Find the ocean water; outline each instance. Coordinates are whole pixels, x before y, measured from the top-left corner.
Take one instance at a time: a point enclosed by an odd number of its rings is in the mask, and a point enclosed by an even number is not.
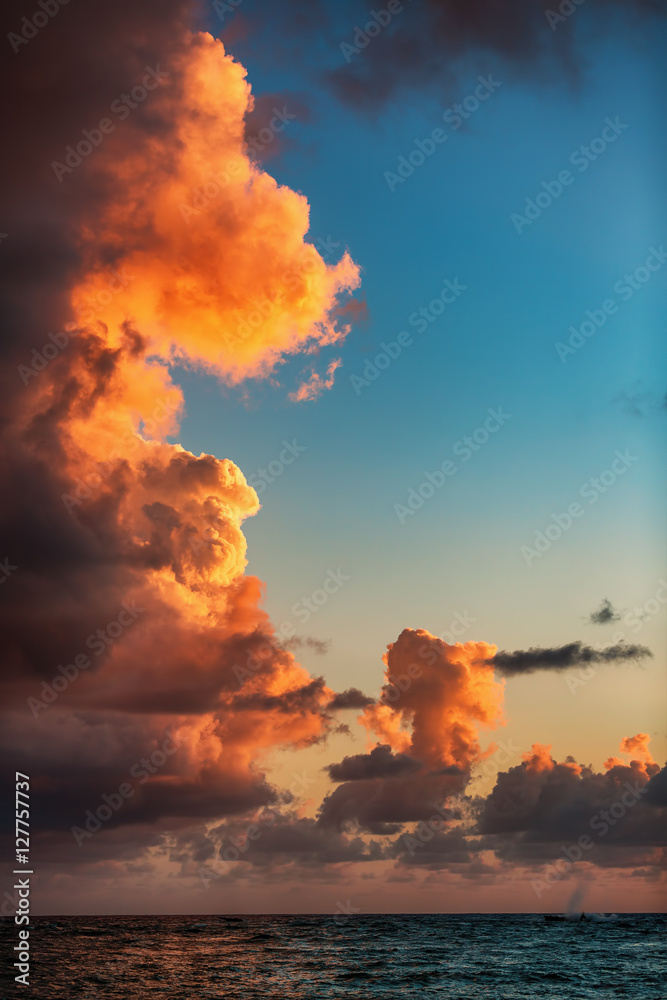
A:
[[[3,943],[2,996],[40,998],[131,998],[135,1000],[279,998],[385,1000],[438,997],[450,1000],[579,1000],[615,998],[630,1000],[665,1000],[666,915],[621,915],[612,921],[548,922],[540,915],[423,915],[285,916],[52,917],[35,919],[30,936],[32,957],[30,988],[14,987],[9,955],[16,938],[16,926],[5,921],[0,932]]]

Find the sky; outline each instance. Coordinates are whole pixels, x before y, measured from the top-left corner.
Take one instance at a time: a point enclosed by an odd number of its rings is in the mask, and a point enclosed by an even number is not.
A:
[[[33,35],[8,13],[9,79],[23,98],[11,122],[3,255],[5,465],[12,473],[3,489],[5,755],[31,782],[36,907],[42,912],[313,912],[563,910],[575,892],[597,910],[658,910],[664,902],[666,572],[664,511],[666,222],[659,177],[665,24],[655,4],[589,3],[559,21],[532,3],[507,11],[445,0],[408,4],[366,35],[363,4],[271,7],[258,1],[202,6],[171,2],[63,9]]]

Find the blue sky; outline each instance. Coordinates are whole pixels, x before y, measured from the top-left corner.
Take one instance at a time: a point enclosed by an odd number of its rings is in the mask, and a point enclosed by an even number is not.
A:
[[[277,458],[286,439],[305,449],[261,494],[262,511],[246,524],[250,570],[266,582],[266,607],[276,623],[294,619],[293,606],[339,567],[351,579],[298,631],[332,642],[326,657],[304,650],[302,661],[339,690],[353,683],[374,694],[382,680],[381,653],[406,625],[443,633],[460,613],[477,619],[463,638],[483,639],[509,649],[571,641],[607,642],[613,629],[593,628],[582,620],[607,595],[622,612],[653,597],[664,566],[664,474],[657,460],[665,441],[663,322],[667,265],[628,298],[613,288],[667,238],[656,164],[665,161],[657,124],[659,35],[653,41],[622,45],[611,39],[586,47],[583,78],[577,87],[543,86],[494,74],[502,85],[393,193],[383,175],[442,123],[443,109],[457,99],[420,96],[386,108],[372,121],[343,108],[301,73],[263,58],[261,46],[243,46],[242,58],[255,93],[307,92],[313,115],[290,124],[294,141],[265,167],[280,181],[305,194],[311,206],[310,240],[332,238],[359,263],[370,316],[344,343],[311,359],[320,372],[334,356],[342,359],[333,388],[314,401],[295,404],[286,398],[308,366],[302,357],[279,368],[275,384],[254,383],[232,390],[198,374],[181,373],[188,408],[180,439],[186,448],[231,457],[248,477]],[[574,700],[562,676],[540,678],[540,734],[530,732],[537,686],[531,676],[508,683],[507,715],[522,740],[553,738],[556,750],[591,757],[613,751],[622,735],[644,728],[662,750],[665,734],[653,703],[665,643],[663,610],[644,624],[638,640],[651,646],[657,659],[631,678],[619,667]],[[415,514],[401,523],[394,509],[434,469],[499,406],[511,417]],[[637,458],[612,486],[539,558],[527,565],[520,549],[580,496],[583,485],[609,467],[618,448]],[[509,217],[568,167],[574,182],[519,235]],[[554,346],[611,296],[620,308],[563,363]],[[404,329],[414,340],[375,381],[356,392],[351,379]],[[445,279],[458,280],[467,290],[420,334],[407,318],[438,295]],[[569,157],[601,134],[607,117],[629,126],[581,173]],[[471,62],[459,73],[458,100],[473,93],[481,68]],[[636,393],[645,413],[638,416],[619,398]]]

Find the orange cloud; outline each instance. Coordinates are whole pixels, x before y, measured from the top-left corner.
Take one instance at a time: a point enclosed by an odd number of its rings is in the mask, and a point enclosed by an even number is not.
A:
[[[430,768],[456,767],[466,772],[482,757],[478,739],[479,728],[494,726],[502,722],[504,681],[495,680],[493,667],[485,663],[496,653],[496,647],[483,642],[469,642],[450,645],[425,630],[405,629],[384,655],[386,681],[377,704],[366,709],[361,718],[365,726],[396,751],[409,754]]]
[[[245,115],[254,105],[245,69],[225,53],[222,43],[204,32],[192,36],[187,50],[175,67],[180,85],[165,85],[153,98],[173,123],[173,134],[152,136],[141,148],[129,147],[114,165],[116,175],[125,185],[126,197],[111,204],[97,224],[95,248],[87,276],[74,293],[74,307],[82,319],[108,282],[104,262],[111,256],[127,275],[127,283],[100,312],[96,321],[106,325],[110,341],[117,344],[124,322],[129,319],[149,341],[149,353],[204,367],[230,382],[268,374],[287,355],[342,341],[350,326],[338,320],[338,297],[359,285],[359,270],[346,252],[337,264],[327,265],[315,248],[304,240],[309,227],[309,207],[305,197],[279,184],[247,155],[244,135]]]
[[[334,382],[334,373],[341,364],[341,359],[333,359],[328,366],[324,377],[317,372],[313,371],[309,379],[300,385],[299,389],[289,395],[290,400],[297,402],[312,400],[316,398],[324,391],[331,388]]]
[[[582,771],[581,766],[569,758],[564,762],[557,764],[551,754],[552,744],[544,745],[536,743],[532,745],[531,751],[522,754],[526,770],[530,773],[539,774],[543,772],[552,771],[557,767],[561,769],[568,769],[578,776]]]
[[[639,733],[634,736],[622,738],[618,748],[622,753],[631,757],[631,766],[645,774],[651,775],[659,769],[649,749],[650,737],[648,733]],[[605,770],[610,770],[615,767],[628,767],[627,763],[616,757],[610,757],[604,763]]]
[[[649,748],[650,738],[649,734],[645,733],[640,733],[632,737],[627,737],[622,740],[620,744],[620,750],[625,753],[633,755],[633,759],[637,759],[646,763],[655,763],[654,759]]]
[[[271,624],[258,607],[260,587],[245,577],[246,544],[240,524],[259,509],[257,496],[233,462],[190,453],[164,439],[176,433],[184,402],[168,371],[171,361],[201,365],[230,381],[267,374],[285,355],[342,339],[349,328],[337,321],[338,296],[359,284],[358,270],[346,253],[337,265],[327,266],[313,246],[305,242],[309,212],[306,198],[278,184],[245,153],[245,116],[254,104],[245,72],[209,34],[194,34],[172,70],[177,82],[153,95],[173,124],[173,132],[117,149],[112,168],[124,195],[109,202],[96,223],[95,244],[88,244],[88,272],[71,294],[82,349],[71,356],[78,390],[68,401],[61,438],[71,489],[64,500],[71,516],[93,527],[101,509],[113,510],[116,545],[147,563],[130,592],[152,611],[144,624],[108,655],[103,672],[84,678],[74,696],[83,703],[133,708],[151,691],[164,708],[181,700],[183,707],[218,712],[220,739],[254,748],[317,739],[323,730],[324,706],[333,693],[321,685],[302,702],[295,696],[312,682],[290,653],[276,650],[242,690],[275,700],[231,713],[230,664],[220,664],[220,647],[244,635],[250,645],[255,634],[273,644]],[[333,383],[334,360],[326,374],[301,389],[299,398],[310,398]],[[105,262],[110,256],[125,279],[112,296],[103,293],[109,282]],[[165,406],[162,419],[146,434],[157,400]],[[53,388],[44,384],[37,406],[53,401]],[[97,303],[95,318],[90,316],[90,302]]]
[[[526,770],[537,773],[553,769],[555,763],[551,755],[552,745],[532,744],[531,751],[523,753],[523,759],[526,763]]]
[[[169,440],[178,433],[185,402],[169,371],[174,363],[206,368],[229,382],[267,375],[288,355],[341,341],[350,327],[339,316],[340,297],[359,283],[359,270],[347,254],[330,266],[308,241],[309,207],[305,197],[279,184],[247,156],[244,134],[252,98],[245,71],[210,34],[182,34],[173,44],[167,82],[80,169],[86,180],[65,193],[82,201],[80,219],[71,223],[82,269],[69,294],[72,318],[48,367],[25,382],[7,437],[12,456],[21,455],[21,472],[33,487],[19,499],[16,517],[41,527],[62,548],[22,577],[7,614],[9,659],[17,668],[12,696],[22,707],[52,679],[58,663],[88,650],[87,637],[116,618],[124,601],[142,610],[135,623],[101,652],[60,695],[47,720],[62,712],[116,713],[152,739],[170,716],[177,721],[182,742],[191,749],[179,757],[181,785],[174,790],[174,810],[185,781],[217,790],[226,784],[253,789],[264,781],[256,764],[277,746],[304,746],[322,738],[332,722],[327,707],[335,694],[319,679],[314,680],[277,638],[263,608],[261,581],[245,575],[247,563],[243,521],[259,510],[258,497],[234,462],[205,454],[196,455]],[[85,736],[86,753],[95,758],[105,728],[92,726]],[[331,385],[337,360],[317,385],[317,392]],[[73,754],[82,753],[84,735],[72,734]],[[215,816],[215,799],[204,796],[202,806]],[[93,189],[98,199],[88,212],[86,199]],[[109,269],[118,276],[110,292]]]

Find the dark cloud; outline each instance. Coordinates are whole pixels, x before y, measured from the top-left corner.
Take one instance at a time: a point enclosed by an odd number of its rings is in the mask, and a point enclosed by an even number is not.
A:
[[[539,670],[549,670],[560,671],[573,667],[591,664],[602,664],[631,661],[653,656],[652,652],[646,647],[634,644],[618,643],[601,651],[578,641],[558,647],[532,647],[527,650],[501,651],[487,661],[500,673],[507,677],[530,673]]]
[[[290,865],[321,870],[322,866],[381,860],[384,852],[378,843],[366,841],[358,836],[349,837],[310,818],[300,817],[295,812],[267,809],[256,813],[253,820],[244,824],[229,819],[204,833],[197,831],[184,831],[176,836],[176,844],[171,851],[171,859],[185,863],[205,862],[199,873],[205,875],[208,867],[212,873],[222,870],[225,874],[235,869],[234,862],[221,865],[221,860],[235,857],[241,864],[235,874],[243,874],[242,868],[255,867],[263,871],[278,870]]]
[[[258,163],[262,164],[281,155],[296,143],[295,128],[312,120],[312,112],[304,95],[291,93],[262,94],[255,98],[253,107],[247,114],[245,120],[245,137],[249,156]]]
[[[459,791],[461,784],[460,777],[443,777],[413,773],[408,776],[385,778],[363,778],[347,781],[325,797],[319,812],[319,822],[324,826],[341,830],[358,827],[378,835],[398,833],[402,825],[429,819],[435,812],[438,804]],[[446,812],[455,813],[448,808]]]
[[[611,757],[601,774],[569,757],[561,764],[552,758],[547,747],[535,746],[521,764],[499,773],[492,791],[486,796],[462,796],[450,793],[445,807],[436,805],[444,796],[418,774],[406,780],[361,780],[342,785],[325,800],[318,822],[327,828],[367,830],[382,836],[397,835],[385,851],[403,867],[421,867],[433,870],[449,869],[467,877],[493,881],[506,863],[529,868],[550,862],[585,836],[590,846],[582,853],[583,861],[602,868],[636,868],[639,864],[656,873],[663,864],[664,829],[667,818],[667,766],[661,769],[638,744],[639,737],[623,741],[628,757],[637,751],[644,759],[626,763]],[[483,852],[493,852],[502,867],[482,861]]]
[[[67,831],[70,836],[73,856],[87,852],[89,844],[118,827],[132,828],[159,825],[163,828],[176,828],[226,815],[237,815],[279,802],[279,793],[248,764],[231,758],[216,765],[199,755],[196,741],[172,719],[155,715],[149,719],[94,712],[80,713],[62,712],[55,705],[38,723],[26,731],[26,719],[17,715],[5,716],[1,744],[2,753],[16,761],[16,767],[32,777],[36,789],[31,796],[31,818],[44,846],[40,857],[48,858],[48,834]],[[109,796],[115,804],[112,814],[79,849],[70,830],[74,825],[84,829],[89,813],[105,807]],[[132,789],[126,798],[118,794],[121,785]]]
[[[170,72],[170,84],[179,87],[178,62],[186,44],[185,27],[192,21],[190,0],[149,0],[139,5],[122,0],[108,8],[98,2],[60,7],[57,14],[14,54],[8,45],[0,70],[3,91],[14,96],[3,108],[3,132],[12,150],[0,167],[3,191],[10,194],[3,207],[3,227],[11,236],[3,246],[1,286],[4,353],[42,345],[50,331],[60,330],[68,316],[67,293],[80,272],[87,251],[78,227],[84,217],[92,227],[88,237],[94,240],[95,216],[122,188],[122,183],[98,149],[60,184],[50,164],[64,159],[67,147],[83,140],[82,130],[94,128],[108,114],[111,102],[140,82],[149,65]],[[144,102],[105,141],[109,149],[126,148],[150,133],[167,137],[174,127],[165,111],[160,88]],[[0,16],[2,38],[21,31],[22,16],[34,16],[35,5],[26,0],[4,7]],[[24,388],[12,367],[5,372],[10,395],[3,394],[4,404]],[[113,252],[109,247],[108,266],[113,267]]]
[[[37,352],[72,319],[68,294],[86,266],[87,239],[94,243],[97,216],[123,189],[105,152],[129,148],[149,135],[169,136],[172,125],[162,106],[160,89],[136,109],[74,173],[59,183],[50,164],[65,157],[65,148],[82,140],[82,129],[96,127],[114,99],[140,81],[148,65],[170,70],[170,82],[179,87],[178,69],[190,4],[184,0],[150,0],[141,6],[122,0],[117,4],[66,5],[15,54],[9,47],[0,68],[3,90],[13,96],[3,109],[3,131],[13,151],[0,165],[5,202],[2,223],[11,236],[2,248],[3,264],[0,276],[0,318],[3,324],[0,418],[3,428],[2,464],[6,472],[0,490],[0,531],[11,540],[11,559],[19,568],[10,588],[5,588],[1,618],[9,669],[3,680],[10,686],[20,677],[51,678],[58,665],[83,649],[88,635],[116,617],[141,567],[163,560],[156,537],[142,556],[138,546],[116,545],[119,509],[128,471],[122,460],[113,464],[105,490],[89,499],[80,518],[70,515],[61,498],[73,488],[62,471],[69,442],[60,430],[63,420],[84,416],[113,384],[124,352],[132,355],[142,348],[140,338],[128,332],[125,347],[112,351],[90,331],[74,336],[46,370],[31,375],[27,385],[18,374],[18,365],[32,365]],[[27,1],[1,9],[2,38],[21,30],[22,16],[33,16],[35,7]],[[110,268],[114,266],[113,248],[97,248]],[[49,385],[46,406],[36,402]],[[86,385],[81,383],[81,368],[87,371]]]
[[[615,610],[610,600],[606,598],[602,600],[599,608],[592,612],[587,619],[590,624],[594,624],[603,625],[619,621],[621,617]]]
[[[258,508],[256,495],[233,463],[207,455],[196,456],[167,442],[178,425],[180,391],[170,379],[168,358],[160,363],[134,326],[133,273],[125,258],[147,252],[156,267],[171,266],[161,254],[169,232],[156,233],[158,215],[178,242],[181,262],[202,245],[179,212],[163,211],[165,190],[177,181],[189,203],[205,166],[191,144],[212,142],[211,166],[226,166],[220,143],[236,148],[242,134],[245,92],[241,69],[213,50],[210,38],[194,35],[202,9],[190,0],[65,4],[14,53],[7,39],[37,8],[26,0],[0,12],[5,51],[0,70],[5,93],[13,95],[3,108],[3,134],[11,151],[0,163],[4,199],[0,313],[2,325],[0,530],[9,543],[6,553],[16,570],[4,586],[0,611],[5,669],[2,676],[3,750],[19,770],[31,775],[31,812],[48,854],[48,835],[57,839],[127,781],[130,767],[154,751],[168,728],[186,732],[186,744],[95,833],[94,850],[122,826],[151,845],[160,829],[247,812],[280,800],[257,760],[276,746],[309,746],[333,723],[325,708],[330,693],[281,646],[261,605],[261,581],[245,575],[246,542],[239,525]],[[245,239],[256,249],[258,225],[232,220],[222,197],[203,218],[221,253],[237,259]],[[282,216],[265,192],[257,201],[278,241],[291,234],[289,212]],[[123,307],[104,285],[105,314],[88,309],[89,294],[113,272],[119,297],[129,288]],[[209,73],[212,94],[229,82],[229,108],[191,88],[193,72]],[[264,99],[245,121],[247,129],[262,127],[270,100]],[[148,69],[167,75],[163,85],[141,88]],[[123,118],[109,109],[123,93],[131,102]],[[192,121],[191,141],[184,143],[178,131]],[[113,132],[99,132],[103,119],[113,122]],[[248,302],[256,295],[254,262]],[[306,640],[310,649],[323,652],[322,643]],[[124,604],[140,610],[128,619]]]
[[[305,649],[310,650],[318,655],[323,655],[329,650],[330,644],[330,640],[319,640],[313,637],[307,636],[295,636],[281,643],[282,648],[290,650]]]
[[[325,687],[324,678],[318,677],[298,688],[276,695],[272,695],[261,692],[237,695],[230,703],[230,708],[235,712],[247,710],[262,712],[272,711],[291,715],[296,712],[315,710],[319,711]]]
[[[495,851],[501,858],[515,862],[537,862],[558,853],[563,845],[576,844],[581,836],[588,836],[593,845],[585,853],[585,860],[597,864],[613,866],[636,865],[646,853],[663,845],[667,811],[661,803],[665,782],[665,770],[652,763],[609,761],[605,772],[597,773],[590,767],[582,767],[572,762],[558,763],[548,758],[541,748],[541,753],[500,774],[490,795],[477,803],[478,819],[477,832],[484,836],[484,846]]]
[[[664,412],[667,408],[667,392],[644,388],[640,383],[614,396],[613,402],[626,412],[635,417],[642,418],[649,417],[656,413]]]
[[[509,4],[501,0],[425,0],[419,3],[404,2],[394,16],[374,15],[382,6],[371,9],[361,0],[322,0],[309,4],[309,17],[299,17],[304,6],[294,0],[275,9],[268,3],[261,4],[251,27],[251,35],[263,58],[287,66],[290,57],[297,58],[347,106],[370,115],[412,93],[431,92],[445,104],[464,97],[465,80],[491,72],[499,72],[501,81],[526,79],[548,85],[577,86],[585,72],[589,22],[598,35],[619,18],[627,35],[633,23],[665,14],[661,0],[589,0],[584,9],[576,7],[568,18],[558,13],[558,5],[521,0]],[[274,46],[277,35],[284,43],[277,54]]]
[[[413,758],[404,754],[394,754],[389,746],[385,744],[378,744],[370,753],[346,757],[339,763],[330,764],[326,768],[332,781],[338,782],[355,781],[372,778],[386,778],[420,770],[422,765]]]
[[[308,865],[334,864],[377,859],[381,856],[378,850],[358,837],[346,838],[308,818],[280,815],[252,844],[247,858],[255,863],[272,864],[290,861]]]
[[[335,695],[327,707],[331,710],[362,709],[370,705],[374,704],[374,699],[365,695],[357,688],[349,688],[342,692]]]
[[[392,843],[389,853],[403,866],[415,866],[438,870],[454,867],[456,869],[470,864],[478,850],[477,844],[469,839],[463,830],[458,828],[447,830],[434,830],[425,823],[412,830],[404,833]]]
[[[655,806],[667,808],[667,767],[665,767],[651,778],[646,787],[646,802]]]

